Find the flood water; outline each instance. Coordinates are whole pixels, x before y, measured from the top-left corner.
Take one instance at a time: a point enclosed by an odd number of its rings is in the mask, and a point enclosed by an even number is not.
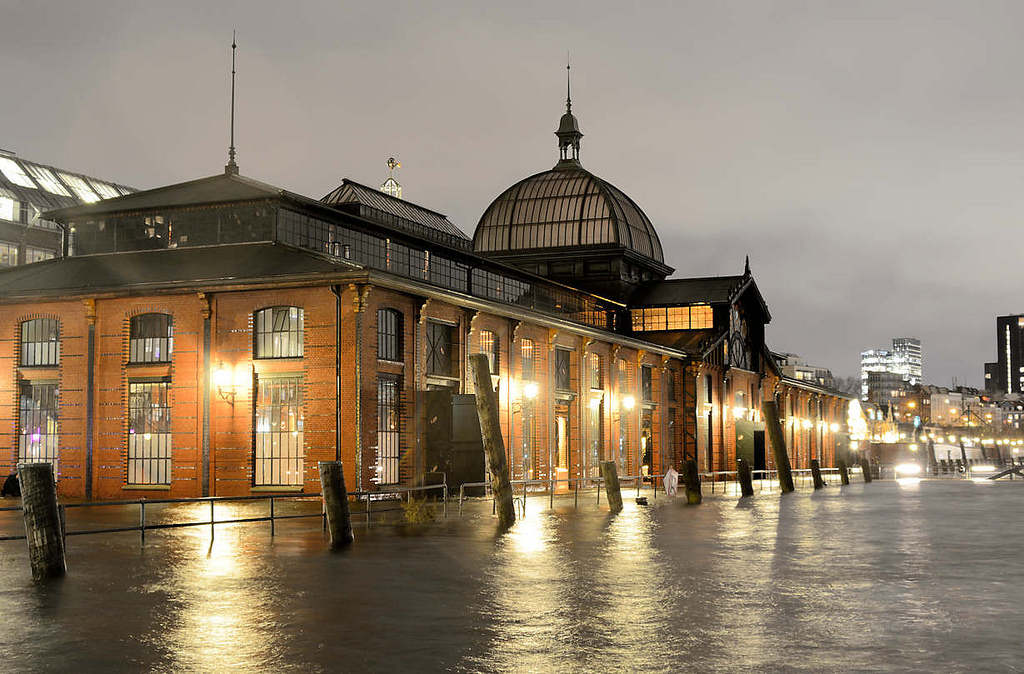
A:
[[[583,498],[577,511],[568,500],[547,511],[547,498],[531,498],[527,516],[505,535],[496,535],[488,504],[474,503],[460,520],[454,507],[445,522],[419,527],[356,527],[357,543],[345,552],[329,554],[317,519],[280,523],[273,539],[265,523],[218,526],[212,546],[208,527],[148,533],[145,546],[130,532],[70,538],[67,579],[44,586],[32,585],[24,541],[0,542],[0,661],[4,670],[309,671],[678,671],[822,670],[1011,671],[1021,670],[1024,594],[1024,564],[1022,560],[1024,481],[979,484],[968,481],[927,480],[916,483],[878,482],[746,499],[710,497],[698,508],[660,498],[649,507],[636,506],[627,495],[625,511],[615,515]]]

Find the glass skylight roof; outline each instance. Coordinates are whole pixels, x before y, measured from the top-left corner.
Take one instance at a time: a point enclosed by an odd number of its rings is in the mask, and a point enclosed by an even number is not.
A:
[[[103,199],[115,198],[121,196],[113,186],[94,179],[90,181],[91,184]]]
[[[60,177],[75,193],[83,202],[92,203],[100,200],[100,198],[93,190],[86,181],[79,177],[62,172],[58,172]]]
[[[0,157],[0,170],[8,180],[17,185],[34,189],[38,189],[36,185],[23,170],[19,164],[13,160],[7,157]]]
[[[50,171],[43,167],[30,164],[26,164],[27,169],[43,189],[50,193],[62,196],[71,197],[72,195],[57,179],[55,175]]]

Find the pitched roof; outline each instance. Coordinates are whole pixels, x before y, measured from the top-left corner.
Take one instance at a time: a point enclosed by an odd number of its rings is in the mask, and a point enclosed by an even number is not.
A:
[[[244,280],[268,279],[356,270],[361,267],[349,262],[332,260],[314,253],[280,244],[262,242],[90,255],[61,258],[0,270],[0,301],[26,297],[114,291],[140,287],[168,287],[231,283]]]
[[[63,169],[25,159],[12,153],[0,151],[0,194],[30,204],[42,211],[79,205],[135,192],[134,188]]]
[[[50,211],[50,216],[63,220],[79,216],[95,215],[117,211],[145,210],[158,208],[274,198],[286,196],[316,203],[310,199],[253,179],[237,175],[219,174],[207,177],[134,193],[100,202]]]
[[[631,304],[644,305],[706,303],[712,304],[729,302],[735,292],[744,284],[746,278],[743,274],[734,276],[702,277],[695,278],[662,280],[642,287],[631,297]]]
[[[470,240],[468,236],[444,215],[414,203],[394,197],[378,190],[345,178],[342,184],[321,199],[322,203],[338,207],[353,205],[361,207],[357,209],[358,213],[370,219],[379,219],[379,213],[389,216],[387,224],[400,228],[419,237],[431,238],[430,230],[444,235],[447,243],[454,243],[456,247],[467,248]],[[455,241],[447,241],[448,237]]]

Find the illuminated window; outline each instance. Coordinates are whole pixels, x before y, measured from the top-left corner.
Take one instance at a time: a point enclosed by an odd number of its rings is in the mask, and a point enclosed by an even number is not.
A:
[[[149,313],[132,317],[130,321],[129,362],[134,363],[146,363],[169,362],[173,347],[172,318],[169,314]]]
[[[14,222],[15,218],[15,200],[11,197],[0,195],[0,219]]]
[[[304,439],[303,384],[302,377],[257,378],[255,415],[254,486],[297,486],[303,484]]]
[[[56,257],[55,251],[28,246],[25,246],[25,264],[28,264],[53,259]]]
[[[634,331],[695,330],[713,328],[713,309],[708,305],[694,305],[679,307],[651,307],[631,310],[631,322]]]
[[[682,330],[690,328],[689,307],[669,307],[667,310],[667,315],[666,328],[670,330]]]
[[[0,242],[0,267],[5,267],[16,266],[18,262],[18,245],[4,242]]]
[[[603,369],[602,356],[598,354],[590,354],[589,359],[589,371],[590,387],[593,389],[603,389]]]
[[[127,479],[128,485],[169,485],[171,465],[171,432],[169,394],[169,381],[154,382],[129,382],[129,421]]]
[[[402,314],[394,309],[386,308],[378,310],[377,315],[378,359],[400,362],[404,360],[403,355],[403,342],[402,338],[403,326]]]
[[[48,169],[30,164],[26,164],[27,169],[43,189],[50,193],[62,196],[71,197],[72,195],[57,179],[55,175]]]
[[[100,200],[100,198],[93,190],[86,181],[79,177],[62,172],[58,172],[60,177],[83,202],[92,203]]]
[[[22,322],[21,326],[20,351],[20,364],[27,367],[38,366],[54,366],[59,364],[60,356],[59,325],[58,321],[54,319],[41,318]]]
[[[377,409],[378,425],[376,474],[373,479],[377,484],[397,484],[399,480],[400,452],[401,417],[400,378],[388,375],[381,375],[378,380],[378,388]]]
[[[640,370],[641,376],[641,388],[642,400],[647,401],[653,401],[653,371],[651,366],[643,365]]]
[[[36,185],[22,169],[20,165],[12,159],[5,157],[0,157],[0,170],[5,176],[9,180],[13,183],[22,187],[37,189]]]
[[[103,199],[116,198],[120,196],[117,190],[113,186],[97,180],[91,180],[90,184],[101,197]]]
[[[304,312],[300,307],[268,307],[255,313],[254,358],[279,358],[302,357],[304,352]]]
[[[490,372],[492,376],[499,374],[500,358],[500,349],[497,336],[494,332],[487,330],[480,331],[479,344],[480,353],[487,354]]]
[[[56,383],[41,383],[21,382],[19,388],[19,431],[18,462],[23,463],[34,463],[47,462],[52,464],[56,475],[58,452],[58,405],[59,389]]]
[[[565,349],[556,348],[555,353],[555,388],[561,390],[571,390],[570,364],[570,351]]]
[[[521,352],[522,362],[521,367],[522,379],[528,381],[534,381],[536,374],[536,347],[533,340],[524,338],[521,342]]]
[[[708,305],[695,305],[690,307],[690,329],[708,329],[713,327],[713,309]]]

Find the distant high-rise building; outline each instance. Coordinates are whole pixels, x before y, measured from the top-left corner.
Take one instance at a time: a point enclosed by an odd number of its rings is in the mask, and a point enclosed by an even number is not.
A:
[[[997,317],[997,362],[985,363],[985,390],[992,393],[1024,393],[1024,314]]]
[[[911,385],[915,385],[921,382],[923,357],[920,339],[911,337],[900,337],[892,339],[892,349],[874,349],[861,352],[861,391],[862,399],[867,400],[869,396],[869,374],[873,372],[878,373],[887,373],[899,376],[901,381]],[[891,383],[893,379],[889,378],[885,380]]]

